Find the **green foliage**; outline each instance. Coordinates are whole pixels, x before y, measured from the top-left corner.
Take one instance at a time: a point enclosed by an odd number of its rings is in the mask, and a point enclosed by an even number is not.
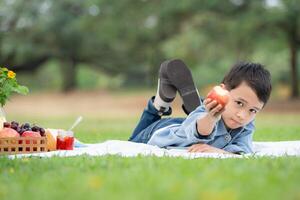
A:
[[[120,75],[110,76],[96,69],[90,67],[86,65],[79,65],[78,68],[77,78],[78,88],[83,89],[87,89],[87,90],[91,89],[108,88],[112,89],[117,88],[118,88],[123,84],[124,80],[124,78]]]
[[[67,83],[70,76],[80,77],[82,76],[69,71],[77,72],[83,74],[82,66],[88,67],[84,71],[100,71],[110,77],[121,77],[120,85],[152,85],[156,84],[157,71],[161,62],[166,59],[175,58],[182,58],[196,73],[195,78],[199,80],[200,87],[221,80],[219,74],[223,74],[233,64],[239,60],[249,60],[257,62],[263,62],[272,72],[274,84],[289,84],[290,74],[290,43],[293,31],[299,40],[299,2],[291,0],[283,1],[272,5],[266,1],[255,0],[251,1],[212,0],[198,1],[193,0],[181,1],[145,1],[127,0],[121,1],[99,0],[90,0],[86,1],[76,0],[51,1],[47,0],[19,1],[0,1],[0,63],[10,62],[14,65],[19,65],[46,56],[50,62],[56,59],[58,67],[65,79],[58,84]],[[87,83],[86,87],[97,87],[97,81]],[[81,89],[84,81],[77,78],[77,84]],[[214,77],[213,73],[219,75]]]
[[[6,68],[0,68],[0,103],[2,107],[4,106],[6,102],[9,98],[13,92],[14,92],[25,95],[29,92],[28,88],[24,86],[18,84],[18,83],[16,79],[16,74],[12,71],[11,71]]]
[[[51,60],[34,72],[22,73],[18,73],[18,78],[19,82],[23,84],[28,86],[32,92],[41,91],[41,90],[48,91],[59,91],[62,89],[62,85],[65,79],[64,75],[62,74],[59,66],[59,62],[56,60]],[[79,89],[86,90],[107,89],[107,88],[111,89],[120,88],[124,84],[125,80],[124,76],[122,74],[116,75],[111,75],[104,72],[96,68],[83,64],[78,65],[76,78],[78,87]]]

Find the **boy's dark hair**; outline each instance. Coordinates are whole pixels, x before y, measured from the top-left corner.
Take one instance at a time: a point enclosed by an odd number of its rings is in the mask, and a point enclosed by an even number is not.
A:
[[[257,96],[259,100],[265,104],[266,104],[270,96],[271,90],[272,90],[271,81],[271,76],[269,71],[264,68],[264,66],[258,63],[244,62],[240,62],[236,64],[235,64],[224,78],[222,82],[226,87],[229,90],[235,89],[237,87],[244,81],[249,87],[253,89]]]

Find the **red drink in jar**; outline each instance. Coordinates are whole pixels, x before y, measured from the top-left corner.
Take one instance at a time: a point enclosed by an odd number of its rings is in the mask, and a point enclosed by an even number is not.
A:
[[[57,149],[62,150],[73,150],[74,138],[73,133],[72,131],[68,131],[60,130],[58,131],[57,140]]]

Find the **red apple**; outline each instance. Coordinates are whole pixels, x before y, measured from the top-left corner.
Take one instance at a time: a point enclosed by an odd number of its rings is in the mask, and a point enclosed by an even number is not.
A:
[[[24,137],[41,137],[40,133],[39,132],[31,131],[27,131],[23,132],[21,136]]]
[[[207,98],[209,98],[218,102],[219,105],[220,103],[223,107],[228,103],[229,99],[229,91],[225,89],[220,86],[216,86],[208,93]]]
[[[38,137],[36,138],[41,137],[40,133],[39,132],[31,131],[26,131],[24,132],[23,132],[21,136],[24,137]],[[29,144],[31,142],[28,140],[26,140],[26,144]],[[33,143],[36,144],[36,141]]]
[[[18,137],[20,136],[18,132],[11,128],[2,128],[4,129],[0,130],[0,138],[11,137],[9,138],[14,137]]]

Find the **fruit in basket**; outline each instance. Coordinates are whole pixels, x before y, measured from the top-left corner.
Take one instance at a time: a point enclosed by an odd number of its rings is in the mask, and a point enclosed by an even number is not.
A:
[[[57,149],[57,131],[53,129],[46,129],[45,133],[47,140],[47,148],[49,151],[53,151]]]
[[[2,137],[26,137],[40,138],[44,136],[45,136],[45,129],[41,127],[34,124],[31,125],[31,124],[27,122],[23,124],[20,123],[16,121],[13,121],[9,122],[4,122],[3,125],[4,129],[0,130],[4,132]],[[24,140],[25,139],[19,139],[18,143],[21,144],[23,144],[23,140],[26,144],[30,144],[30,140],[33,140],[33,144],[37,144],[37,139],[28,139]],[[13,133],[6,133],[8,132],[12,132]],[[55,143],[56,145],[56,141],[55,139]],[[0,136],[1,138],[1,133]]]
[[[4,128],[10,128],[11,126],[12,125],[8,122],[4,122],[3,125]]]
[[[19,153],[32,152],[42,152],[47,151],[47,144],[45,143],[47,140],[45,134],[45,129],[41,127],[34,124],[24,123],[24,124],[14,121],[10,121],[12,122],[3,122],[3,126],[4,128],[0,130],[0,138],[4,138],[11,137],[8,139],[1,139],[0,141],[0,145],[4,144],[7,152]]]
[[[36,125],[33,124],[32,126],[27,122],[23,124],[19,124],[21,123],[14,121],[10,121],[12,122],[5,122],[3,123],[3,127],[8,128],[14,129],[16,131],[21,135],[25,132],[28,131],[32,131],[40,133],[40,136],[44,136],[45,134],[45,129]]]
[[[39,132],[31,131],[27,131],[23,132],[21,136],[24,137],[41,137],[40,133]]]
[[[9,138],[14,137],[18,137],[20,136],[18,132],[15,130],[11,128],[2,128],[4,129],[0,130],[0,138],[11,137]]]
[[[23,132],[21,136],[24,137],[34,137],[38,138],[41,137],[41,136],[39,132],[31,131],[27,131]],[[26,140],[26,144],[29,144],[31,142],[28,140]],[[35,140],[33,144],[37,144],[37,143]]]

